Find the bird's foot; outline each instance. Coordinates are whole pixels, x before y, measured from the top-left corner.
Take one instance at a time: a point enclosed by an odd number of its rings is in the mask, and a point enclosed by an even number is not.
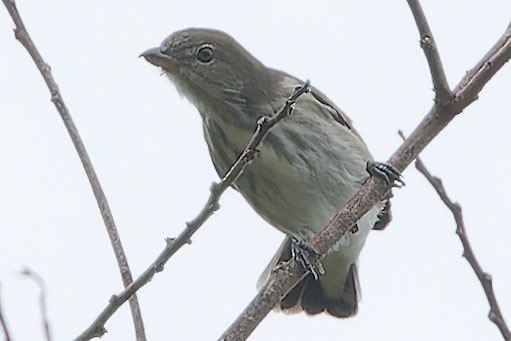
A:
[[[315,280],[318,280],[320,275],[324,275],[325,271],[322,264],[319,260],[315,260],[319,255],[317,251],[307,242],[302,240],[298,240],[294,238],[292,240],[291,247],[292,257],[299,262],[304,269],[309,271],[313,276]]]
[[[384,163],[380,162],[370,161],[367,164],[367,170],[371,176],[379,176],[384,179],[387,183],[399,188],[405,186],[405,182],[402,180],[402,176],[400,172],[393,166],[389,164]]]

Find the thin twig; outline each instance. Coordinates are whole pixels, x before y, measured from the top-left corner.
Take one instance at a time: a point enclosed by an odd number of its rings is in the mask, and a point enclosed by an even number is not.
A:
[[[186,223],[186,227],[177,238],[169,239],[165,248],[151,265],[125,290],[117,295],[112,296],[108,304],[89,327],[74,340],[79,341],[88,340],[95,336],[101,336],[100,332],[104,329],[104,324],[123,303],[135,292],[149,282],[156,273],[162,271],[165,264],[174,253],[180,249],[183,245],[191,243],[191,237],[215,211],[219,209],[219,199],[226,189],[241,175],[243,171],[257,155],[257,148],[264,139],[270,129],[281,120],[291,115],[294,104],[299,97],[305,93],[309,92],[309,82],[307,81],[303,86],[296,88],[294,92],[288,99],[285,104],[278,112],[271,116],[264,116],[259,119],[257,123],[257,127],[250,141],[245,149],[219,183],[213,183],[210,189],[210,195],[206,203],[196,217],[192,220]]]
[[[415,20],[417,26],[419,30],[420,38],[420,45],[424,52],[428,62],[436,95],[435,101],[440,104],[448,103],[451,99],[452,93],[449,87],[439,54],[436,45],[433,35],[421,6],[418,0],[408,0],[408,3]]]
[[[477,95],[493,76],[511,57],[511,23],[504,34],[482,59],[461,81],[448,104],[435,103],[428,113],[409,137],[394,153],[387,162],[402,172],[419,154],[432,139],[458,114],[477,99]],[[268,281],[237,319],[220,338],[220,340],[238,341],[245,340],[285,294],[305,276],[304,271],[296,261],[292,260],[272,273]],[[322,256],[372,207],[388,195],[391,186],[378,177],[371,177],[338,214],[334,218],[309,244]]]
[[[43,324],[43,328],[46,341],[51,341],[52,339],[50,325],[48,316],[47,301],[46,299],[47,291],[45,283],[41,276],[30,269],[26,268],[21,271],[22,275],[26,276],[34,281],[38,286],[40,290],[39,298],[40,312],[41,316],[41,320]]]
[[[12,339],[5,317],[4,318],[1,302],[1,297],[0,299],[0,325],[4,335],[4,341],[11,341]]]
[[[453,214],[456,224],[456,232],[463,246],[463,255],[471,266],[482,286],[490,305],[490,311],[488,315],[489,318],[499,329],[505,341],[511,341],[511,333],[502,314],[496,297],[493,288],[491,275],[485,272],[480,265],[474,253],[466,233],[461,206],[457,203],[450,200],[442,183],[441,179],[432,175],[418,156],[415,162],[416,170],[423,174],[436,191],[443,202]]]
[[[59,90],[58,86],[53,77],[50,67],[43,59],[28,33],[18,11],[14,0],[2,0],[13,20],[15,27],[14,31],[16,39],[22,44],[29,53],[41,74],[51,94],[51,99],[58,111],[65,125],[80,158],[92,188],[101,214],[108,233],[121,274],[124,286],[127,287],[132,283],[132,276],[129,267],[112,214],[105,195],[87,152],[76,127],[66,106]],[[140,309],[137,298],[135,295],[130,298],[130,306],[136,334],[137,341],[145,341],[146,338]]]

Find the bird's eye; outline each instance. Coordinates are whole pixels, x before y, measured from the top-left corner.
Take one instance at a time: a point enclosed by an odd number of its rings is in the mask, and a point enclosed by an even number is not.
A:
[[[197,59],[202,62],[205,63],[206,63],[210,62],[213,58],[214,53],[212,47],[210,46],[204,46],[200,48],[199,49],[197,53]]]

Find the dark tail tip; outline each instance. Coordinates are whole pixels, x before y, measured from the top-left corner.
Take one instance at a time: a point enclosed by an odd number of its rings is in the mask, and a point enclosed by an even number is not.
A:
[[[321,287],[320,282],[316,280],[310,275],[308,276],[298,284],[285,296],[281,302],[280,307],[283,311],[293,311],[302,310],[310,315],[314,315],[325,312],[335,317],[342,318],[350,317],[356,314],[358,309],[358,299],[355,268],[350,269],[350,276],[348,276],[342,297],[338,298],[330,298],[325,295]]]

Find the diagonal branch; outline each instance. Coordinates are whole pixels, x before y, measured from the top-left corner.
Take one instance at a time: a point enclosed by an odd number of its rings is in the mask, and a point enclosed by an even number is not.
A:
[[[499,329],[505,341],[511,341],[511,333],[502,314],[493,289],[492,280],[491,275],[485,272],[480,265],[474,253],[466,233],[461,206],[457,203],[451,201],[446,192],[441,180],[430,173],[420,158],[417,158],[415,164],[418,171],[423,174],[436,191],[440,198],[452,213],[456,223],[456,234],[458,235],[463,246],[463,255],[467,260],[475,273],[482,286],[490,305],[489,318]]]
[[[196,217],[185,225],[186,227],[177,238],[167,240],[167,245],[153,263],[128,287],[124,291],[117,295],[112,296],[109,303],[88,328],[77,337],[75,341],[89,340],[93,337],[100,336],[105,332],[104,324],[127,299],[139,289],[149,282],[156,273],[162,271],[165,264],[175,252],[177,252],[183,245],[191,243],[191,237],[219,207],[218,201],[225,190],[241,175],[243,171],[257,155],[257,149],[266,136],[269,130],[276,124],[283,119],[290,116],[295,103],[298,98],[305,93],[309,92],[309,82],[307,81],[303,86],[296,88],[294,92],[288,99],[285,104],[278,112],[271,116],[264,116],[259,119],[257,123],[257,127],[250,141],[245,149],[239,157],[219,183],[213,183],[210,189],[210,195],[205,205]]]
[[[26,29],[18,11],[14,0],[2,0],[13,20],[15,27],[14,31],[16,39],[22,44],[29,53],[41,74],[51,94],[51,99],[60,115],[76,149],[89,180],[110,239],[122,278],[124,287],[128,287],[132,281],[132,276],[129,267],[112,214],[107,201],[106,197],[81,138],[62,97],[57,84],[53,77],[49,66],[44,60],[33,42]],[[137,341],[145,341],[146,339],[140,308],[138,303],[137,296],[130,297],[130,306],[137,336]]]
[[[446,77],[433,35],[421,6],[418,0],[408,0],[408,3],[415,20],[417,26],[419,30],[420,38],[420,45],[424,52],[429,65],[429,66],[436,95],[435,100],[439,104],[448,103],[451,98],[452,94],[447,81]]]
[[[511,22],[503,35],[476,66],[461,80],[448,103],[443,104],[436,102],[418,126],[390,158],[387,163],[402,171],[412,162],[432,139],[459,113],[477,99],[477,95],[498,70],[511,58]],[[305,276],[304,270],[293,260],[275,270],[267,283],[259,292],[237,319],[220,338],[220,340],[246,340],[250,334],[286,293]],[[387,197],[391,186],[378,177],[371,177],[362,187],[359,191],[319,234],[311,242],[311,246],[322,256],[349,230],[353,224],[378,202]]]
[[[12,341],[12,338],[9,329],[7,325],[7,322],[2,310],[1,301],[1,297],[0,299],[0,325],[2,332],[3,330],[4,340],[7,341]]]

